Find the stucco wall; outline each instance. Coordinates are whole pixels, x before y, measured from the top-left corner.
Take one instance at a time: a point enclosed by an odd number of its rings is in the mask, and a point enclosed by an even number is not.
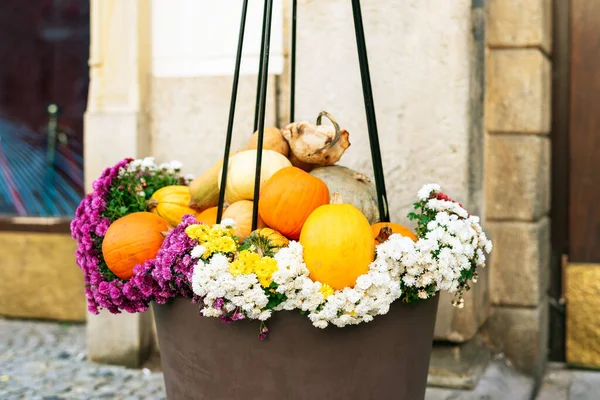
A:
[[[152,83],[151,118],[151,131],[152,155],[161,161],[177,159],[183,163],[185,172],[199,175],[220,159],[223,155],[227,127],[232,86],[232,77],[225,77],[212,76],[208,77],[163,78],[154,77]],[[257,79],[254,75],[243,75],[240,79],[232,144],[233,148],[243,147],[253,132],[253,127]],[[271,76],[268,93],[266,125],[275,125],[275,78]]]
[[[444,1],[372,1],[361,1],[374,96],[391,216],[394,221],[406,222],[405,217],[415,199],[416,192],[423,183],[438,182],[455,197],[466,201],[467,193],[469,106],[469,80],[470,0]],[[343,165],[371,174],[371,162],[351,3],[343,0],[333,0],[325,2],[299,0],[298,25],[297,106],[296,119],[314,119],[323,108],[333,114],[350,133],[351,146],[341,161]]]
[[[418,1],[362,1],[373,87],[391,214],[394,220],[403,222],[418,189],[424,182],[439,182],[452,195],[466,202],[468,198],[468,172],[470,0],[422,2]],[[314,119],[320,110],[328,110],[349,130],[352,145],[340,163],[372,175],[368,137],[350,2],[339,0],[324,2],[301,0],[298,7],[297,119]],[[185,78],[154,78],[152,88],[152,153],[160,159],[176,158],[183,162],[189,172],[199,173],[220,157],[224,141],[231,88],[231,77],[189,77]],[[254,110],[255,76],[242,76],[234,142],[239,145],[251,133]],[[280,126],[287,122],[288,92],[287,75],[280,80],[278,99]],[[274,86],[270,86],[270,100],[275,101]],[[268,121],[273,121],[274,111]]]

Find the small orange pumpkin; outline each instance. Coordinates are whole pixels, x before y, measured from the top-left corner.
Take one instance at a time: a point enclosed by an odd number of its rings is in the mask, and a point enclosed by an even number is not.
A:
[[[251,234],[252,230],[253,201],[247,200],[240,200],[230,205],[223,214],[222,219],[233,219],[235,223],[234,233],[239,238],[240,242],[246,239]],[[263,228],[266,226],[259,214],[257,224],[257,229]]]
[[[303,225],[311,213],[320,206],[329,203],[329,191],[326,184],[321,180],[296,167],[290,166],[277,171],[264,185],[261,191],[259,202],[259,214],[268,226],[278,231],[288,238],[299,239]]]
[[[287,157],[289,153],[289,145],[285,138],[283,137],[279,128],[273,127],[265,127],[264,130],[263,145],[263,149],[268,150],[273,150]],[[258,131],[253,134],[248,143],[246,149],[258,149]]]
[[[168,230],[168,223],[162,217],[150,212],[137,212],[125,216],[113,222],[107,231],[102,243],[102,254],[109,269],[119,278],[126,280],[131,278],[135,266],[155,257],[161,247],[164,238],[163,233]]]
[[[203,223],[208,225],[212,225],[216,224],[216,220],[218,207],[215,206],[207,209],[201,212],[197,217],[198,222]],[[223,208],[224,213],[227,208],[225,205]]]

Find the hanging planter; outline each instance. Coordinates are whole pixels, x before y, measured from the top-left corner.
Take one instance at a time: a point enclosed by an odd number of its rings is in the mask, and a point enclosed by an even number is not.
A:
[[[315,329],[305,317],[296,312],[282,311],[273,316],[269,323],[270,334],[266,341],[257,343],[255,335],[258,322],[240,321],[226,325],[215,319],[197,317],[197,307],[188,300],[178,298],[166,305],[153,306],[157,328],[168,399],[423,399],[425,391],[438,297],[416,305],[393,304],[387,315],[380,316],[372,323],[344,328]]]
[[[141,204],[145,222],[143,239],[156,238],[148,224],[154,220],[171,225],[158,250],[156,240],[137,240],[136,225],[114,224],[129,227],[133,232],[118,231],[118,240],[134,242],[132,248],[149,259],[128,271],[127,280],[114,278],[114,284],[97,283],[97,276],[106,269],[97,249],[110,223],[86,217],[92,198],[84,200],[73,230],[81,245],[78,255],[93,278],[88,283],[93,294],[89,299],[92,312],[99,305],[114,311],[140,312],[153,303],[168,399],[363,399],[367,398],[416,400],[424,398],[439,292],[443,290],[455,294],[454,306],[463,307],[462,295],[477,278],[477,269],[483,267],[491,246],[478,221],[434,184],[422,186],[409,218],[415,222],[415,230],[390,222],[369,74],[359,0],[352,1],[374,174],[374,185],[361,173],[335,165],[350,145],[349,134],[328,112],[319,112],[315,123],[294,120],[296,0],[293,4],[290,124],[282,129],[264,126],[272,0],[265,0],[262,46],[254,134],[245,149],[230,150],[248,0],[244,0],[226,143],[223,159],[187,186],[184,182],[157,185],[148,196],[151,200]],[[95,187],[98,193],[115,190],[111,179]],[[142,179],[137,170],[118,164],[115,169],[132,172],[132,179]],[[86,234],[95,231],[99,239],[87,246]],[[323,116],[332,123],[323,125]]]

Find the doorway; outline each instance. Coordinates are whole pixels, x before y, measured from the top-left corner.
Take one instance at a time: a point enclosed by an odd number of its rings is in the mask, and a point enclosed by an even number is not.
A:
[[[565,305],[565,272],[568,264],[581,264],[593,269],[600,266],[600,115],[596,109],[600,101],[600,2],[593,0],[554,0],[553,86],[552,133],[553,160],[552,197],[552,266],[550,294],[551,301],[550,316],[550,359],[558,361],[565,361],[566,326],[565,317],[569,312],[569,304]]]

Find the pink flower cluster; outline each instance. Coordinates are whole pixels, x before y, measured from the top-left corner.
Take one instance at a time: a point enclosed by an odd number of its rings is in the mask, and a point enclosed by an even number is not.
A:
[[[148,299],[155,301],[160,304],[166,303],[170,298],[179,297],[190,298],[194,297],[191,287],[191,278],[195,262],[190,255],[192,249],[197,243],[185,233],[185,229],[190,225],[199,223],[193,215],[185,215],[179,225],[168,233],[154,261],[143,265],[136,266],[131,281],[140,292]]]
[[[193,297],[189,282],[193,268],[192,260],[189,254],[194,243],[185,233],[185,227],[192,223],[197,223],[193,216],[186,216],[182,225],[169,232],[156,258],[135,267],[133,276],[128,282],[102,272],[105,267],[101,249],[102,241],[112,221],[103,216],[110,189],[121,168],[126,167],[133,159],[124,159],[111,168],[107,168],[93,184],[93,191],[84,198],[76,211],[75,217],[71,224],[72,237],[77,240],[76,262],[84,273],[85,291],[88,302],[88,311],[97,315],[102,307],[113,313],[124,311],[132,313],[146,311],[151,300],[163,304],[169,299],[176,296]]]
[[[77,263],[84,273],[84,279],[86,287],[85,291],[88,302],[88,310],[94,314],[98,314],[100,308],[104,308],[113,313],[119,313],[121,308],[131,312],[142,311],[148,308],[142,301],[131,300],[124,295],[124,282],[118,279],[108,281],[101,271],[99,266],[102,262],[101,241],[112,221],[102,215],[106,207],[106,201],[112,181],[118,176],[119,170],[127,165],[133,159],[124,159],[111,168],[107,168],[93,184],[93,191],[84,198],[76,211],[75,217],[71,224],[72,237],[77,240],[78,247],[76,254]]]

